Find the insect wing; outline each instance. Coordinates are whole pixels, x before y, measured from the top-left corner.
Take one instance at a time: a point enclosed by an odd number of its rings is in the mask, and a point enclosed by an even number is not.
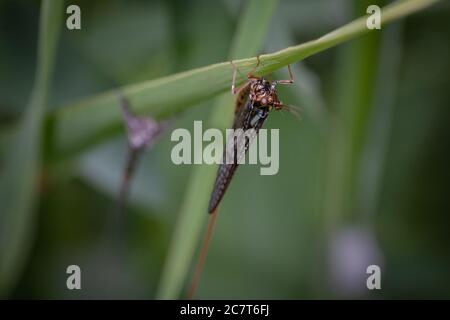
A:
[[[208,211],[212,213],[218,205],[223,197],[239,164],[243,161],[251,143],[266,120],[268,112],[256,108],[255,109],[251,100],[247,100],[245,107],[237,105],[236,108],[235,118],[233,127],[234,131],[234,135],[228,138],[227,145],[224,151],[223,162],[219,167],[213,192],[211,198]]]

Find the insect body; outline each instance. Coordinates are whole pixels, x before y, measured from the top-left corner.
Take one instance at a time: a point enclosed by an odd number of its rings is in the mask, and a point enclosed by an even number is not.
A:
[[[253,75],[253,71],[247,75],[248,79],[240,88],[235,88],[235,83],[237,68],[234,69],[232,85],[232,93],[237,94],[235,114],[233,130],[242,129],[244,133],[253,128],[255,135],[263,125],[271,110],[281,110],[284,106],[282,102],[278,99],[276,88],[277,84],[289,84],[293,83],[293,78],[290,66],[288,66],[290,80],[284,80],[270,81],[262,77],[257,77]],[[239,148],[237,138],[229,139],[223,157],[223,162],[219,167],[214,187],[209,204],[209,213],[213,213],[222,199],[227,188],[239,164],[239,160],[244,157],[250,146],[251,140],[246,138],[243,142],[243,146]],[[234,154],[231,163],[226,161],[227,154]],[[260,62],[258,57],[258,62],[257,67]]]

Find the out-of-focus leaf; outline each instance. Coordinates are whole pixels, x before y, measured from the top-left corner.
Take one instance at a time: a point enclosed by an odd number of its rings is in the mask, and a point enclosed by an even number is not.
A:
[[[371,116],[373,109],[377,75],[381,33],[373,33],[361,38],[340,49],[337,69],[337,79],[335,103],[336,115],[332,117],[329,140],[330,154],[329,159],[330,165],[328,199],[326,211],[328,221],[326,221],[329,253],[328,262],[330,275],[333,283],[331,287],[336,288],[338,294],[343,295],[357,296],[366,293],[357,282],[365,274],[365,270],[361,268],[361,261],[365,262],[372,259],[373,263],[380,265],[382,260],[375,241],[370,235],[371,225],[367,225],[368,229],[355,226],[347,228],[342,226],[349,224],[361,224],[363,216],[357,205],[358,201],[357,197],[361,171],[364,166],[363,159],[363,150],[367,143]],[[372,4],[369,0],[363,1],[354,1],[354,15]],[[354,242],[359,237],[365,248],[352,248],[350,238]],[[346,252],[353,252],[354,256],[349,256],[348,261],[338,259]],[[345,273],[345,269],[355,269],[351,274]],[[374,3],[379,5],[383,0]]]
[[[362,150],[367,134],[367,126],[372,104],[376,74],[380,33],[374,33],[357,40],[340,49],[338,58],[335,103],[337,115],[333,117],[331,124],[330,147],[330,162],[328,210],[330,216],[328,221],[331,225],[344,216],[348,217],[354,215],[353,208],[355,182],[359,173]],[[359,8],[363,7],[366,2],[360,4]]]
[[[37,66],[34,87],[25,113],[17,129],[18,131],[9,147],[5,158],[0,187],[0,229],[0,295],[6,295],[14,284],[24,264],[33,235],[33,207],[39,174],[42,125],[44,117],[58,36],[62,23],[62,1],[45,0],[42,4],[40,21],[39,34]]]

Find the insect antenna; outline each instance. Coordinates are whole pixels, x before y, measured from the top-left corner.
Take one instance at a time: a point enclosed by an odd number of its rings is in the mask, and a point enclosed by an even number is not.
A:
[[[301,107],[289,105],[283,105],[281,110],[284,110],[292,114],[296,119],[300,121],[302,118],[301,112],[303,111]]]

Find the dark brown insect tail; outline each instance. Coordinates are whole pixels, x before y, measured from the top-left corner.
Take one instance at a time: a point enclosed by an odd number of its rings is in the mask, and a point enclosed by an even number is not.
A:
[[[218,214],[218,210],[215,208],[209,218],[207,230],[202,246],[199,259],[195,270],[193,279],[192,284],[188,292],[187,297],[189,300],[193,299],[197,290],[200,280],[207,254],[210,241],[212,237],[216,222]]]

